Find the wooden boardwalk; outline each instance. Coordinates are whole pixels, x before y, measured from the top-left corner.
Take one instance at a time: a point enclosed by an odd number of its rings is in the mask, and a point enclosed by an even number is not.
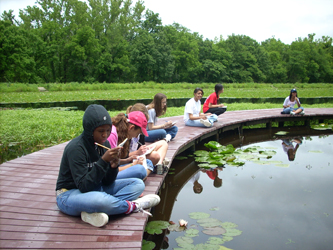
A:
[[[101,228],[95,228],[83,222],[78,218],[65,215],[58,210],[55,199],[55,186],[63,150],[67,143],[63,143],[4,163],[0,167],[0,249],[113,249],[117,248],[130,249],[141,249],[141,244],[143,233],[147,220],[147,215],[140,213],[135,213],[125,216],[111,216],[108,224]],[[306,115],[293,117],[288,115],[280,115],[281,109],[274,109],[239,111],[227,112],[219,117],[218,122],[211,128],[184,127],[183,116],[160,119],[177,121],[179,131],[175,140],[170,142],[167,156],[170,160],[169,167],[176,154],[190,147],[195,147],[203,138],[212,137],[218,138],[224,131],[238,128],[241,134],[243,126],[261,123],[266,123],[269,128],[272,121],[277,122],[282,126],[283,121],[304,120],[306,124],[312,119],[333,119],[333,108],[306,109]],[[166,175],[152,175],[146,181],[145,194],[158,193]]]

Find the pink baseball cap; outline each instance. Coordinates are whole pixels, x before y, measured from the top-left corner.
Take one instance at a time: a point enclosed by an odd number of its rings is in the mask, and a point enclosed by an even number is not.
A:
[[[146,129],[148,123],[145,114],[140,111],[133,111],[128,114],[128,122],[129,122],[138,126],[141,128],[143,134],[148,137],[149,136]]]

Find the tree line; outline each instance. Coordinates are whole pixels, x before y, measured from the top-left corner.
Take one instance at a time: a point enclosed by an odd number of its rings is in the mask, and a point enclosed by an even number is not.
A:
[[[299,38],[290,44],[285,44],[273,37],[260,43],[245,35],[230,35],[226,40],[222,37],[209,40],[177,23],[163,26],[159,14],[145,9],[144,2],[138,1],[133,5],[131,0],[89,0],[88,3],[77,0],[37,0],[38,5],[20,10],[19,18],[15,18],[13,11],[3,12],[0,21],[0,82],[24,82],[28,83],[73,82],[136,82],[151,81],[164,83],[183,82],[216,82],[237,83],[246,82],[269,83],[333,83],[333,55],[332,38],[327,36],[315,40],[315,34],[310,34],[305,38]]]

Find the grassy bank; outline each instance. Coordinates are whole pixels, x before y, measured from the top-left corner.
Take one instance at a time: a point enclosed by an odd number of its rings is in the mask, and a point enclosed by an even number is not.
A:
[[[22,109],[12,110],[8,109],[6,110],[1,110],[0,123],[1,121],[0,138],[0,154],[1,156],[0,163],[17,157],[37,151],[43,148],[55,145],[68,141],[82,133],[82,118],[85,111],[66,111],[54,109],[38,109],[32,110]],[[275,104],[267,103],[263,104],[241,103],[228,104],[228,111],[243,110],[277,108],[281,108],[281,104]],[[184,109],[183,107],[178,107],[176,108],[168,108],[166,116],[174,116],[183,115]],[[333,103],[326,103],[328,104],[312,105],[304,105],[305,108],[317,107],[326,108],[328,107],[333,108]],[[111,116],[115,116],[117,113],[126,111],[109,112]]]
[[[109,100],[144,99],[152,99],[156,93],[161,92],[165,94],[169,98],[191,98],[193,95],[193,90],[197,87],[203,88],[206,96],[214,91],[215,84],[204,83],[202,84],[178,83],[174,84],[159,84],[148,82],[150,83],[114,84],[80,84],[76,83],[68,84],[48,84],[44,86],[48,91],[46,92],[39,92],[37,87],[44,85],[22,84],[0,84],[0,102],[5,103],[38,102],[92,100]],[[333,96],[333,84],[263,84],[245,83],[243,84],[224,84],[224,92],[220,97],[234,97],[238,98],[243,97],[249,98],[268,97],[285,97],[290,94],[290,89],[296,87],[300,98],[305,97],[328,97]]]

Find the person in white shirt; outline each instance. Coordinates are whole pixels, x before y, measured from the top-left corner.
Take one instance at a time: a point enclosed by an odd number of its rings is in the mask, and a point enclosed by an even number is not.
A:
[[[281,114],[287,114],[294,115],[298,114],[303,115],[305,114],[304,109],[301,105],[300,101],[297,95],[297,91],[294,87],[294,89],[292,89],[289,96],[287,97],[286,98],[284,102],[283,107],[284,108]],[[295,105],[296,103],[298,107],[296,108],[294,107]]]
[[[194,97],[187,101],[187,102],[185,106],[184,117],[184,121],[186,126],[201,127],[212,127],[213,123],[217,121],[217,115],[209,113],[203,114],[205,113],[201,113],[201,101],[200,101],[204,93],[202,89],[197,87],[194,91]]]

